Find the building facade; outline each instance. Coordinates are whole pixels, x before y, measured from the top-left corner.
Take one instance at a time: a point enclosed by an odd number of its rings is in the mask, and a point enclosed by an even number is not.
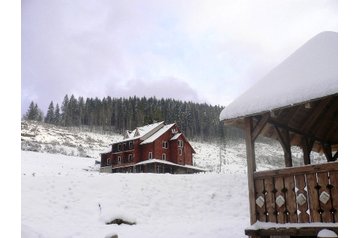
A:
[[[166,125],[162,121],[141,127],[139,127],[132,131],[126,131],[124,135],[123,139],[111,145],[111,151],[101,154],[101,172],[108,172],[112,173],[121,172],[130,172],[139,173],[143,172],[158,173],[190,173],[206,171],[204,170],[193,166],[193,153],[195,153],[194,149],[175,123]]]

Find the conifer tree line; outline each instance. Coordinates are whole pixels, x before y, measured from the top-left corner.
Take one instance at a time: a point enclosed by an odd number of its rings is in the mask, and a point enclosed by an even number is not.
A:
[[[51,101],[48,107],[44,122],[67,127],[74,127],[87,126],[91,128],[100,128],[104,130],[109,130],[122,133],[126,130],[132,130],[138,127],[156,122],[163,121],[167,124],[176,123],[184,134],[189,138],[208,139],[218,139],[224,136],[224,130],[223,123],[219,121],[219,116],[224,107],[220,106],[214,106],[203,103],[198,103],[168,99],[163,99],[140,97],[118,98],[106,97],[102,99],[97,98],[87,98],[71,96],[66,95],[61,105],[55,104]],[[23,116],[25,120],[35,120],[42,121],[42,118],[32,116],[32,108],[35,107],[40,111],[35,103],[32,102],[27,113]]]

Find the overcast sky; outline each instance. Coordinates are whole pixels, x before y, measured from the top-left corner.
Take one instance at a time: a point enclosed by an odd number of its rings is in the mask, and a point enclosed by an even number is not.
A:
[[[337,0],[260,0],[222,0],[218,1],[198,0],[152,0],[66,0],[22,0],[21,36],[22,46],[22,57],[21,61],[22,73],[22,113],[26,111],[31,100],[35,100],[45,113],[51,100],[60,104],[66,94],[87,97],[106,97],[152,96],[194,101],[225,106],[276,65],[312,37],[322,31],[338,31]]]

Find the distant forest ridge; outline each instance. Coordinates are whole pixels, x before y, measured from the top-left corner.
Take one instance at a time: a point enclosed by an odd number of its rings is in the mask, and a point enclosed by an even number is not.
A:
[[[43,121],[47,123],[69,127],[78,127],[85,126],[103,129],[122,133],[126,130],[133,130],[137,127],[143,126],[155,122],[163,121],[167,124],[175,122],[184,134],[189,138],[194,138],[204,140],[222,139],[225,137],[242,137],[241,131],[231,127],[229,131],[219,120],[219,116],[224,107],[218,105],[214,106],[203,103],[198,103],[169,99],[158,99],[154,97],[147,98],[145,97],[138,97],[120,98],[106,97],[102,99],[97,98],[86,98],[65,95],[61,106],[55,105],[51,100],[45,117],[35,102],[31,102],[28,110],[24,116],[24,120],[32,120]]]

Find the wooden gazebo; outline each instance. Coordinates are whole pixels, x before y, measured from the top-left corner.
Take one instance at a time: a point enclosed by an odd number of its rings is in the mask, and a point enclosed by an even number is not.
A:
[[[245,130],[247,158],[250,213],[250,220],[251,226],[245,230],[245,234],[254,237],[286,236],[316,237],[318,232],[324,228],[332,230],[338,234],[338,42],[338,34],[334,32],[323,32],[314,37],[297,50],[262,79],[228,106],[221,112],[220,119],[227,125],[237,126]],[[277,140],[282,146],[284,153],[285,168],[268,171],[256,171],[255,154],[255,141],[259,135]],[[292,167],[291,145],[302,147],[304,166]],[[325,154],[328,162],[319,164],[311,162],[310,155],[311,151],[321,152]]]

